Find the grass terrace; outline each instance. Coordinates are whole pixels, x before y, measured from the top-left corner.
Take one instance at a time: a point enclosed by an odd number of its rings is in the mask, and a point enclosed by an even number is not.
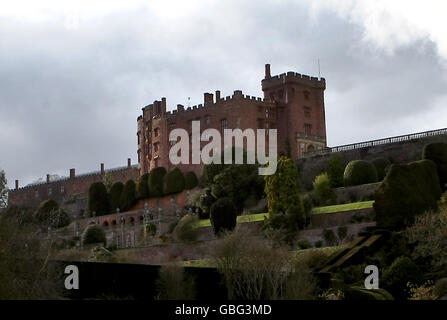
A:
[[[372,208],[374,201],[365,201],[363,202],[359,202],[344,204],[319,207],[313,209],[313,214],[324,214],[340,212],[354,210],[364,209],[368,208]],[[260,213],[258,214],[242,215],[237,217],[237,223],[258,222],[262,221],[266,218],[268,218],[268,213]],[[204,219],[196,222],[194,226],[198,228],[205,227],[211,227],[211,223],[209,219]]]
[[[313,209],[313,213],[316,214],[323,214],[339,212],[355,210],[363,209],[372,208],[373,206],[374,201],[366,201],[362,202],[359,202],[344,204],[327,206],[323,207],[318,207]]]

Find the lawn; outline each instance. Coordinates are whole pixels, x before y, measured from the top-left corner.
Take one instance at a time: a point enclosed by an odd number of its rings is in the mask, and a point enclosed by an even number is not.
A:
[[[314,208],[313,211],[314,214],[323,214],[339,212],[354,210],[370,208],[374,207],[373,206],[374,201],[365,201],[363,202],[359,202],[344,204],[336,205],[321,207]]]
[[[268,217],[268,213],[259,213],[261,214],[242,215],[237,217],[237,223],[243,223],[250,222],[263,221],[264,217]],[[195,226],[198,227],[210,227],[211,223],[209,219],[204,219],[196,222]]]
[[[369,208],[373,206],[374,201],[367,201],[363,202],[359,202],[344,204],[321,207],[313,208],[313,214],[323,214],[339,212]],[[258,213],[260,214],[243,215],[237,217],[237,223],[255,222],[264,220],[264,217],[268,217],[268,213]],[[199,220],[195,223],[195,227],[210,227],[211,223],[209,219],[202,219],[204,220]]]

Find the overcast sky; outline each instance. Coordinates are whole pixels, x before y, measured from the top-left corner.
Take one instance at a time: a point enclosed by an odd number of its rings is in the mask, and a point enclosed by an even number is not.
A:
[[[220,90],[225,97],[239,88],[246,94],[262,97],[260,82],[263,77],[265,63],[271,63],[273,75],[292,71],[318,76],[317,58],[321,65],[321,75],[327,79],[325,98],[328,146],[332,146],[396,135],[447,127],[447,42],[446,1],[311,0],[289,1],[191,1],[79,1],[0,1],[0,168],[5,170],[10,188],[18,178],[22,186],[48,174],[68,175],[69,168],[76,168],[77,173],[98,170],[101,162],[108,168],[125,165],[128,157],[136,164],[136,119],[144,106],[166,96],[169,111],[179,103],[187,105],[190,96],[192,105],[203,103],[203,92]]]

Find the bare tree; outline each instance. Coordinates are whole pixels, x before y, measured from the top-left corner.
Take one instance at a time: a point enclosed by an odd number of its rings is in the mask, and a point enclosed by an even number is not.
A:
[[[2,170],[0,170],[0,209],[5,208],[7,207],[8,203],[8,193],[7,182],[5,174],[6,173]]]

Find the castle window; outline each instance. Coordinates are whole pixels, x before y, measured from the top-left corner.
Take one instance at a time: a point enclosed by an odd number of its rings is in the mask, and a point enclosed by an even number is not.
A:
[[[221,129],[223,133],[226,128],[227,130],[227,119],[222,119],[221,122]]]
[[[303,95],[306,100],[310,100],[310,92],[308,91],[303,91]]]
[[[307,135],[311,135],[311,124],[306,123],[304,124],[305,134]]]
[[[304,106],[304,114],[306,118],[310,118],[311,116],[311,108],[307,106]]]
[[[65,189],[64,186],[61,186],[60,191],[60,193],[64,193]]]
[[[138,132],[137,135],[137,143],[139,146],[140,142],[140,132]]]
[[[141,160],[141,150],[138,150],[137,155],[138,153],[138,161],[140,164]]]
[[[157,137],[159,134],[159,128],[155,128],[154,131],[154,137]]]
[[[277,92],[277,96],[279,100],[282,100],[284,96],[284,90],[282,89]]]
[[[50,188],[52,187],[48,188],[48,195],[52,195],[52,188]]]
[[[126,248],[130,248],[131,246],[131,235],[129,234],[127,234],[126,239]]]
[[[159,147],[159,143],[154,143],[154,152],[158,152]]]
[[[269,117],[269,110],[267,107],[266,109],[265,116],[267,120]]]
[[[35,191],[35,198],[38,198],[39,196],[39,192],[37,191]]]
[[[207,116],[206,119],[206,125],[210,125],[211,121],[211,117],[209,116]]]

